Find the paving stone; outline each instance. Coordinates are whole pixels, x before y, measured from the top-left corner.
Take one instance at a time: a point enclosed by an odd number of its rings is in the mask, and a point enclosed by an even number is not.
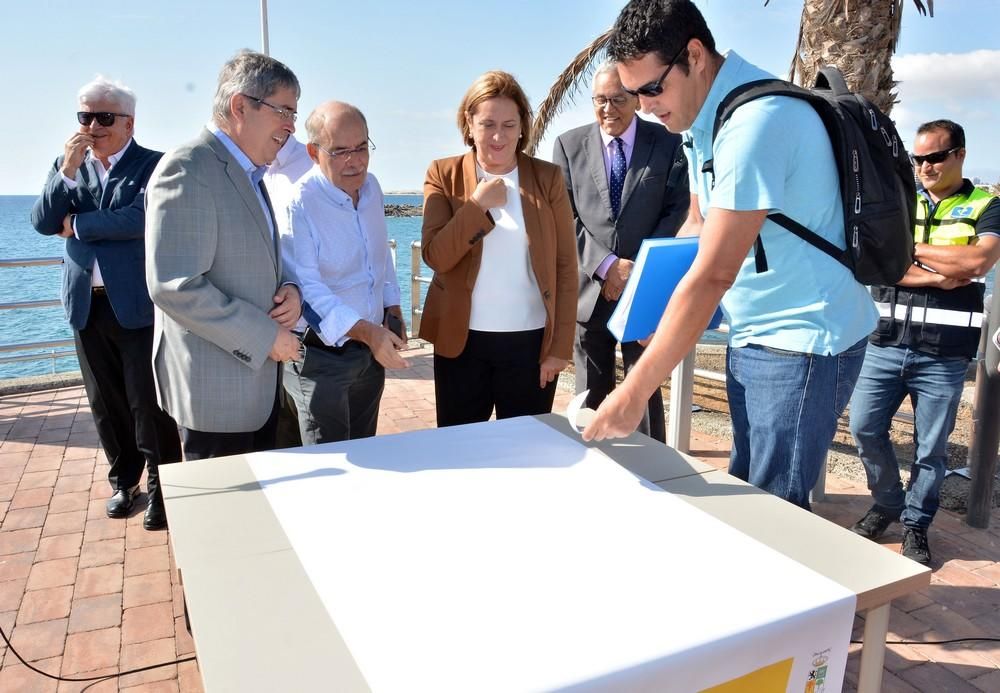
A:
[[[62,464],[62,457],[61,450],[56,454],[38,454],[38,451],[33,452],[25,468],[25,472],[31,472],[58,471]]]
[[[32,662],[60,656],[63,652],[64,644],[66,637],[67,619],[54,620],[22,625],[15,625],[11,638],[12,645],[27,661]]]
[[[190,655],[194,653],[194,644],[192,636],[188,631],[186,622],[184,616],[179,616],[174,619],[175,623],[174,630],[176,652],[178,656]]]
[[[127,609],[138,606],[163,602],[170,602],[172,598],[171,584],[168,570],[126,577],[123,592],[123,607]]]
[[[81,568],[77,577],[75,597],[78,599],[121,592],[123,584],[123,565],[118,563],[93,567]]]
[[[0,468],[13,467],[23,467],[28,461],[30,454],[30,450],[26,451],[0,451]]]
[[[70,674],[92,671],[103,668],[117,667],[119,658],[121,643],[121,629],[116,627],[80,633],[71,633],[67,635],[62,664],[62,674]]]
[[[164,545],[153,546],[131,549],[125,552],[125,575],[130,576],[169,570],[170,566],[168,547]]]
[[[35,552],[31,551],[3,556],[0,556],[0,584],[9,580],[25,578],[29,575],[35,556]]]
[[[988,693],[995,693],[1000,690],[1000,670],[996,670],[972,679],[968,682],[981,691]]]
[[[80,568],[91,567],[116,563],[120,563],[124,560],[125,550],[125,542],[123,538],[110,539],[83,543],[80,555]]]
[[[0,691],[40,693],[56,693],[58,685],[57,681],[37,674],[18,662],[6,664],[0,671]],[[61,661],[61,656],[32,662],[32,666],[46,672],[58,675]]]
[[[121,670],[127,670],[174,661],[176,657],[173,637],[169,637],[140,643],[126,644],[122,647]],[[143,672],[123,676],[120,680],[120,686],[124,688],[161,681],[167,679],[177,679],[177,665],[171,665],[156,668]]]
[[[66,618],[69,616],[73,593],[73,585],[68,585],[25,592],[18,613],[17,624],[27,624]]]
[[[94,597],[77,599],[72,602],[68,629],[72,633],[96,630],[122,625],[122,598],[120,593],[116,593]]]
[[[20,464],[4,467],[0,467],[0,483],[6,484],[19,482],[25,470],[25,465]]]
[[[53,512],[50,510],[42,531],[42,536],[52,536],[56,535],[80,532],[84,530],[86,523],[86,511],[82,510],[66,512]]]
[[[24,593],[27,581],[26,577],[17,579],[0,582],[0,612],[13,611],[17,611]]]
[[[162,531],[149,531],[142,528],[141,521],[126,528],[126,549],[129,550],[154,546],[162,546],[167,544],[168,540],[168,532]]]
[[[83,537],[83,533],[76,533],[47,537],[42,537],[39,542],[38,549],[35,559],[37,561],[50,560],[59,558],[74,557],[79,556]]]
[[[104,518],[87,520],[84,532],[85,541],[90,542],[108,539],[120,538],[125,536],[125,523],[121,519],[104,517]]]
[[[39,541],[41,533],[41,527],[33,527],[31,528],[19,529],[8,531],[0,531],[0,556],[21,553],[36,550],[39,546]]]
[[[92,477],[89,473],[80,475],[66,476],[59,477],[55,483],[55,493],[59,494],[86,491],[90,491],[92,483]]]
[[[54,471],[42,471],[40,472],[31,472],[23,474],[19,483],[19,490],[51,487],[55,484],[58,474]]]
[[[123,616],[123,643],[128,644],[173,637],[174,623],[171,602],[163,602],[155,604],[137,607],[125,610]]]
[[[10,500],[11,504],[9,509],[13,510],[23,508],[45,506],[47,507],[51,498],[53,490],[50,486],[45,488],[35,488],[19,490],[15,492]]]
[[[9,504],[12,500],[17,490],[17,483],[0,483],[0,502],[5,502]]]
[[[12,510],[7,513],[3,521],[2,530],[7,531],[30,528],[42,527],[45,523],[48,509],[43,506]]]
[[[201,674],[196,661],[182,663],[178,665],[178,683],[180,690],[186,693],[203,693],[204,691]]]
[[[49,505],[49,513],[61,513],[80,510],[86,511],[89,501],[89,494],[85,492],[73,492],[69,493],[54,494]]]
[[[32,566],[26,589],[33,590],[68,585],[72,585],[76,578],[78,566],[78,558],[72,557],[36,563]]]
[[[81,460],[75,460],[63,461],[59,471],[59,477],[68,476],[85,475],[92,476],[94,472],[95,461],[90,459],[83,459]]]

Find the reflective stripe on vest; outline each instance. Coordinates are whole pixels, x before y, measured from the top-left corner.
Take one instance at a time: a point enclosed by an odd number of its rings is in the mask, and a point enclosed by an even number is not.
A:
[[[958,327],[969,327],[979,329],[983,323],[984,314],[980,312],[971,312],[934,308],[925,308],[913,306],[910,318],[911,323],[937,324]],[[894,314],[890,303],[876,302],[880,317],[886,318],[890,317],[902,321],[906,319],[908,306],[896,304]]]

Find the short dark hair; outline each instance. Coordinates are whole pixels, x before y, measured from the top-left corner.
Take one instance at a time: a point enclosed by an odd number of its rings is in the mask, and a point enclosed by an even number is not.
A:
[[[692,39],[697,38],[711,54],[716,53],[715,41],[702,14],[691,0],[631,0],[620,13],[615,23],[607,50],[608,58],[615,62],[634,61],[649,53],[655,53],[664,66],[680,51],[675,63],[686,75],[689,71],[688,52],[680,50]]]
[[[945,119],[940,119],[921,124],[917,130],[917,136],[931,131],[938,130],[946,131],[949,135],[950,148],[965,148],[966,144],[964,128],[953,121]]]

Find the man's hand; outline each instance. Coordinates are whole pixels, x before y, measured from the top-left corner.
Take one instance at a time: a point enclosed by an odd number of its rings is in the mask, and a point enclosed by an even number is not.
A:
[[[937,282],[936,287],[943,290],[950,290],[970,284],[972,280],[970,279],[956,278],[947,277],[943,275],[939,275],[941,279]]]
[[[502,178],[496,178],[491,180],[485,180],[480,181],[472,195],[472,200],[485,212],[492,208],[497,208],[502,207],[506,204],[507,194],[505,183]]]
[[[68,214],[64,219],[62,225],[62,229],[58,235],[64,238],[70,238],[75,236],[72,223],[72,214]]]
[[[611,438],[619,438],[627,436],[634,432],[641,423],[647,402],[629,396],[628,391],[625,387],[619,386],[608,395],[598,408],[590,422],[583,430],[582,437],[584,441],[599,441]]]
[[[634,266],[634,262],[623,258],[617,258],[608,269],[601,291],[603,297],[610,301],[617,301],[621,296],[625,286]]]
[[[280,363],[286,361],[294,360],[299,357],[301,344],[297,336],[289,330],[280,326],[273,345],[268,357]]]
[[[569,362],[567,360],[558,358],[553,356],[547,356],[540,365],[540,388],[545,388],[547,384],[551,382],[557,378],[559,373],[567,367]]]
[[[377,362],[385,368],[392,369],[400,369],[409,367],[409,363],[396,352],[405,345],[405,341],[381,325],[364,320],[359,320],[347,333],[348,337],[360,341],[368,346]]]
[[[65,144],[64,149],[64,160],[60,169],[60,173],[70,179],[74,178],[78,170],[84,159],[87,148],[93,146],[94,142],[94,138],[88,133],[78,132],[73,134]]]
[[[292,329],[296,324],[302,312],[301,296],[298,287],[292,284],[285,284],[280,287],[273,298],[275,305],[269,313],[270,317],[282,327]]]

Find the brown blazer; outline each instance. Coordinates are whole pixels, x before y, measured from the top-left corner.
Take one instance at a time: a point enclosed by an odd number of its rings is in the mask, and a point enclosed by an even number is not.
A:
[[[424,185],[422,258],[434,272],[421,317],[419,336],[435,345],[435,353],[451,358],[459,356],[465,347],[469,326],[472,294],[482,258],[482,240],[494,227],[493,220],[470,198],[477,185],[475,154],[471,151],[464,155],[434,161],[429,167]],[[577,305],[578,264],[573,216],[561,169],[556,165],[518,153],[518,169],[522,206],[529,246],[530,260],[547,315],[539,363],[550,355],[567,360],[571,360]]]

